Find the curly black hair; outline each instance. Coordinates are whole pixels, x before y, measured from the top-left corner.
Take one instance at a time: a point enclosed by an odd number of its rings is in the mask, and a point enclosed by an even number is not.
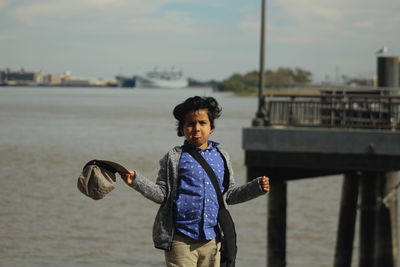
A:
[[[177,136],[184,136],[183,132],[184,120],[187,113],[196,111],[202,109],[208,109],[208,115],[211,125],[211,131],[215,128],[214,120],[220,117],[222,109],[219,105],[217,101],[212,97],[205,97],[195,96],[187,99],[183,102],[175,107],[173,111],[174,116],[177,121]]]

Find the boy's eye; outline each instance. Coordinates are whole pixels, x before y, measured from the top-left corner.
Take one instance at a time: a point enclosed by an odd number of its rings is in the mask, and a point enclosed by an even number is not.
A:
[[[188,121],[184,123],[185,126],[190,127],[194,127],[197,123],[203,126],[208,124],[208,123],[207,121],[203,121],[195,122]]]

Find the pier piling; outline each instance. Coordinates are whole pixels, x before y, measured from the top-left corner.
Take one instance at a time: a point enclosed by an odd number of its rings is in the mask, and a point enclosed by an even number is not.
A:
[[[268,213],[267,230],[269,234],[268,236],[267,249],[268,247],[267,266],[271,266],[282,267],[286,266],[286,236],[287,214],[287,185],[286,181],[275,181],[271,180],[271,187],[275,188],[270,192],[268,204]]]
[[[341,201],[337,235],[337,240],[334,261],[334,267],[350,267],[352,260],[352,253],[355,231],[357,209],[358,197],[360,174],[360,172],[352,172],[344,175],[343,181]]]
[[[378,205],[377,201],[378,197],[378,192],[377,188],[379,183],[379,173],[375,172],[365,172],[361,180],[361,187],[360,222],[359,256],[359,267],[374,267],[375,250],[376,244],[376,219],[378,212]]]

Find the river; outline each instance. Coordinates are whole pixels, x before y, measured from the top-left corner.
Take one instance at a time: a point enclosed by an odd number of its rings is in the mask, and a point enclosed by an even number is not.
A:
[[[217,93],[205,88],[172,90],[152,89],[20,87],[0,87],[0,224],[0,266],[163,266],[163,252],[153,247],[151,236],[152,225],[158,206],[146,199],[118,179],[116,189],[103,199],[95,201],[86,197],[77,190],[76,182],[84,164],[91,159],[104,159],[116,161],[130,168],[136,168],[151,179],[155,179],[158,168],[158,161],[170,148],[183,142],[182,138],[176,135],[176,126],[172,113],[173,106],[194,95],[214,96],[222,106],[222,117],[216,121],[216,129],[210,138],[222,143],[232,157],[236,179],[239,184],[245,183],[244,152],[241,145],[242,128],[250,125],[258,104],[255,97],[237,97],[227,93]],[[288,182],[287,266],[332,266],[336,236],[342,178],[338,176],[327,177]],[[229,206],[236,224],[238,237],[238,255],[237,266],[266,266],[266,214],[268,194],[246,203]]]

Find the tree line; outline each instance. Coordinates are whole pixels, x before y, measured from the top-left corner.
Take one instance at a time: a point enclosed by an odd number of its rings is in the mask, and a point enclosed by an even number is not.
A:
[[[265,87],[284,87],[298,85],[304,85],[310,83],[312,80],[312,72],[298,68],[293,69],[289,68],[279,67],[276,71],[270,70],[266,70],[264,75]],[[236,93],[253,93],[257,91],[259,84],[259,71],[254,70],[249,72],[245,74],[233,74],[228,78],[222,81],[217,83],[216,86],[219,91],[232,91]]]

